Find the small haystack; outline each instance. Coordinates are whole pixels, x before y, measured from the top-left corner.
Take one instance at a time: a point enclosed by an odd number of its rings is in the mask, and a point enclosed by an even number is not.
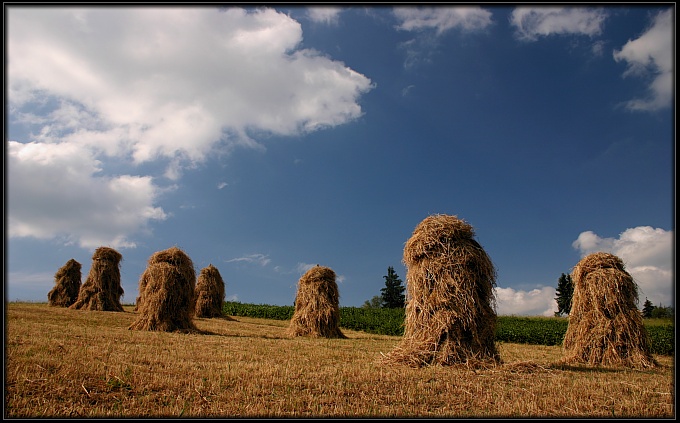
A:
[[[575,267],[572,273],[574,288],[567,329],[563,343],[564,355],[562,362],[569,364],[581,364],[640,368],[653,367],[658,364],[651,355],[649,338],[643,323],[641,312],[637,309],[638,297],[637,285],[630,274],[625,270],[623,260],[609,253],[597,252],[584,257]]]
[[[403,261],[407,268],[407,298],[404,336],[401,342],[385,357],[384,362],[393,364],[400,363],[416,367],[434,364],[448,365],[465,364],[469,366],[494,365],[501,362],[494,340],[496,324],[495,301],[493,293],[496,277],[495,267],[482,247],[473,238],[475,232],[469,224],[455,216],[439,214],[427,217],[416,228],[404,248]]]
[[[80,288],[77,300],[68,308],[87,310],[124,312],[123,308],[120,302],[120,299],[124,292],[121,285],[120,268],[120,262],[123,256],[113,248],[105,247],[100,247],[94,251],[92,258],[92,265],[86,281]]]
[[[196,293],[195,316],[206,318],[221,317],[223,313],[223,308],[225,293],[225,285],[218,269],[211,264],[202,269],[198,277],[196,284]]]
[[[183,251],[176,247],[154,253],[148,260],[148,264],[139,281],[139,295],[136,309],[139,314],[137,318],[128,329],[155,331],[196,331],[192,318],[194,314],[195,300],[195,288],[196,278],[192,260]]]
[[[73,259],[71,259],[55,273],[55,286],[48,292],[48,306],[69,307],[77,300],[81,284],[81,264]]]
[[[339,294],[335,272],[327,267],[317,265],[307,271],[299,280],[294,312],[288,330],[289,336],[303,336],[333,338],[346,338],[339,328],[340,323]]]

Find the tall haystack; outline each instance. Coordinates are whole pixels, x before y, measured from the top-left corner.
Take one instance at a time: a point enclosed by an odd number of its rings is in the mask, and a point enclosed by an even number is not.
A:
[[[294,312],[288,330],[289,336],[303,336],[333,338],[346,338],[339,328],[340,323],[339,294],[335,272],[327,267],[317,265],[310,269],[299,279]]]
[[[225,292],[225,285],[218,269],[211,264],[202,269],[198,277],[196,284],[196,293],[195,316],[207,318],[221,317],[223,307]]]
[[[463,364],[470,366],[495,365],[501,361],[494,342],[496,323],[495,301],[493,290],[496,284],[496,271],[490,259],[482,247],[473,239],[474,233],[472,226],[455,216],[437,214],[425,218],[416,228],[404,248],[403,261],[407,268],[407,298],[404,335],[401,341],[384,359],[384,363],[405,364],[415,367],[434,364],[446,365]]]
[[[55,286],[48,292],[48,306],[69,307],[77,300],[81,284],[81,264],[73,259],[69,259],[65,265],[58,269],[55,275]]]
[[[189,256],[177,247],[173,247],[155,253],[149,258],[147,267],[141,276],[139,283],[139,295],[137,306],[138,317],[128,329],[156,331],[195,331],[196,328],[192,320],[195,304],[195,290],[196,278],[193,263]]]
[[[94,251],[92,258],[92,265],[85,283],[80,288],[77,300],[68,308],[87,310],[124,312],[123,308],[120,302],[120,299],[124,292],[121,285],[120,268],[120,262],[122,259],[122,255],[114,249],[109,247],[100,247]]]
[[[659,364],[652,358],[648,334],[643,323],[641,313],[638,309],[638,288],[632,277],[625,269],[623,261],[613,254],[598,252],[586,256],[576,265],[572,273],[574,288],[567,329],[563,343],[564,356],[562,362],[569,364],[578,364],[641,368],[653,367]]]

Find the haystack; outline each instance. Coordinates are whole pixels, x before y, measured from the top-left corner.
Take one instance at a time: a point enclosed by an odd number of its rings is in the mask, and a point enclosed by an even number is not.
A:
[[[221,317],[225,293],[225,285],[218,269],[211,264],[202,269],[198,277],[196,284],[196,293],[195,316],[207,318]]]
[[[339,294],[335,272],[327,267],[316,265],[310,269],[299,279],[294,312],[288,330],[290,336],[301,336],[335,338],[346,338],[339,328],[340,323]]]
[[[92,265],[85,283],[80,288],[77,300],[68,308],[87,310],[124,312],[123,308],[120,302],[120,299],[124,292],[121,285],[120,268],[120,262],[123,256],[113,248],[105,247],[100,247],[94,251],[92,258]]]
[[[69,307],[77,300],[81,284],[81,264],[73,259],[69,259],[65,265],[58,269],[55,275],[55,286],[48,292],[48,306]]]
[[[658,364],[653,358],[650,351],[650,341],[642,320],[641,312],[637,309],[638,297],[638,288],[633,278],[625,269],[623,261],[613,254],[598,252],[584,257],[575,267],[572,273],[574,288],[567,329],[563,343],[564,356],[562,362],[569,364],[578,364],[642,368],[653,367]]]
[[[439,214],[427,217],[416,228],[404,248],[403,261],[407,268],[407,298],[404,335],[400,343],[385,357],[384,362],[392,364],[405,364],[415,367],[434,364],[446,365],[463,364],[470,366],[495,365],[501,361],[494,341],[496,324],[495,301],[493,292],[496,282],[496,271],[490,259],[478,242],[473,239],[474,233],[472,226],[455,216]]]
[[[176,247],[154,253],[148,260],[148,264],[139,281],[139,295],[137,305],[138,316],[128,329],[156,331],[195,331],[196,329],[192,320],[195,304],[195,288],[196,278],[192,260],[183,251]]]

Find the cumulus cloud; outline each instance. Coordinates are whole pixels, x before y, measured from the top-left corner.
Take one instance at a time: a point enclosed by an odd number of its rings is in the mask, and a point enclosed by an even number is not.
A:
[[[317,23],[321,23],[329,25],[333,25],[337,24],[339,20],[339,16],[342,10],[341,8],[328,6],[328,7],[321,6],[319,7],[311,7],[307,9],[307,17],[312,21]]]
[[[556,291],[554,287],[544,287],[538,288],[528,291],[516,290],[512,288],[505,288],[497,287],[495,291],[497,310],[497,315],[518,315],[541,316],[552,317],[558,309],[555,299]]]
[[[487,28],[492,22],[491,17],[491,13],[479,7],[469,6],[457,6],[453,7],[425,7],[421,8],[405,7],[395,7],[393,13],[399,22],[396,28],[400,30],[409,31],[434,30],[438,36],[452,29],[458,29],[464,32],[469,32],[478,31]]]
[[[628,229],[621,233],[618,238],[603,238],[591,231],[582,232],[572,245],[584,257],[589,254],[597,252],[605,252],[613,254],[622,259],[628,271],[635,280],[640,290],[640,298],[641,303],[647,298],[656,305],[660,304],[669,305],[674,304],[673,243],[673,231],[667,231],[660,228],[653,228],[648,225]]]
[[[651,81],[648,88],[649,94],[647,98],[634,99],[624,103],[627,108],[634,111],[653,111],[669,107],[672,102],[674,87],[674,46],[673,42],[674,37],[673,8],[656,14],[650,27],[639,37],[633,40],[629,40],[620,50],[614,50],[613,59],[618,62],[627,62],[627,68],[623,75],[625,77],[631,76],[646,77],[651,76]]]
[[[513,10],[510,19],[511,25],[515,27],[515,35],[518,39],[526,41],[536,41],[540,36],[561,35],[573,34],[578,35],[595,36],[601,34],[607,14],[601,9],[573,7],[566,8],[556,7],[518,7]]]
[[[237,147],[264,148],[256,137],[271,135],[298,135],[351,122],[363,114],[358,98],[373,88],[371,79],[314,50],[300,48],[303,33],[300,24],[288,16],[265,7],[250,12],[240,8],[102,8],[13,8],[6,9],[6,74],[10,125],[22,125],[28,135],[12,145],[9,185],[12,192],[8,223],[10,236],[32,236],[44,239],[63,236],[86,247],[100,242],[112,246],[135,246],[130,237],[152,220],[168,217],[157,204],[159,190],[151,176],[105,176],[111,160],[131,166],[152,162],[163,165],[165,178],[178,180],[186,168],[195,166],[216,152],[226,153]]]
[[[106,245],[116,248],[134,247],[135,243],[128,238],[129,234],[144,230],[148,221],[166,219],[167,215],[161,207],[153,206],[160,192],[149,176],[101,176],[100,162],[94,158],[90,151],[73,144],[18,143],[10,140],[7,144],[8,231],[9,237],[31,237],[39,239],[61,239],[70,244],[74,243],[84,248],[91,248]]]
[[[255,264],[259,265],[263,267],[270,263],[271,259],[266,255],[257,253],[255,254],[251,254],[236,258],[231,259],[226,261],[227,263],[236,262],[242,262]]]

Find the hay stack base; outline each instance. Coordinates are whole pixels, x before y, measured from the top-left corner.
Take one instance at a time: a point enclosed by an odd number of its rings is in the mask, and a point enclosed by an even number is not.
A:
[[[632,277],[625,269],[623,261],[618,257],[609,253],[597,252],[584,257],[575,267],[572,273],[574,288],[568,326],[563,343],[564,356],[561,362],[567,364],[583,364],[593,366],[604,366],[642,368],[656,367],[658,363],[652,357],[648,335],[643,323],[641,314],[637,307],[638,299],[637,286]]]
[[[196,279],[192,261],[183,251],[176,247],[155,253],[149,258],[147,268],[141,276],[139,284],[139,295],[136,309],[139,315],[129,328],[135,330],[196,332],[197,330],[192,320],[195,303],[195,283]]]
[[[415,367],[437,364],[442,365],[462,365],[476,367],[494,366],[501,362],[495,343],[496,314],[493,292],[496,275],[494,266],[482,247],[473,239],[474,231],[470,225],[454,216],[444,215],[434,215],[426,218],[417,226],[405,246],[403,260],[407,268],[407,299],[404,335],[401,342],[381,361],[386,364],[404,364]]]
[[[221,317],[223,313],[223,307],[225,292],[225,287],[223,279],[218,269],[211,264],[202,269],[198,277],[196,284],[196,295],[195,316],[198,317],[208,318]]]
[[[101,247],[96,249],[92,257],[92,265],[86,281],[80,288],[78,298],[69,308],[74,309],[100,311],[106,311],[123,312],[124,310],[120,302],[120,298],[125,293],[121,286],[120,269],[120,262],[122,259],[122,255],[114,249],[107,247]]]
[[[340,329],[339,293],[337,285],[335,272],[330,268],[317,265],[306,272],[299,280],[294,312],[288,330],[288,334],[293,337],[300,336],[334,338],[347,338]]]
[[[81,264],[73,259],[69,259],[67,263],[58,270],[55,275],[55,286],[48,292],[48,305],[60,307],[68,307],[75,303],[78,297],[81,284]]]

